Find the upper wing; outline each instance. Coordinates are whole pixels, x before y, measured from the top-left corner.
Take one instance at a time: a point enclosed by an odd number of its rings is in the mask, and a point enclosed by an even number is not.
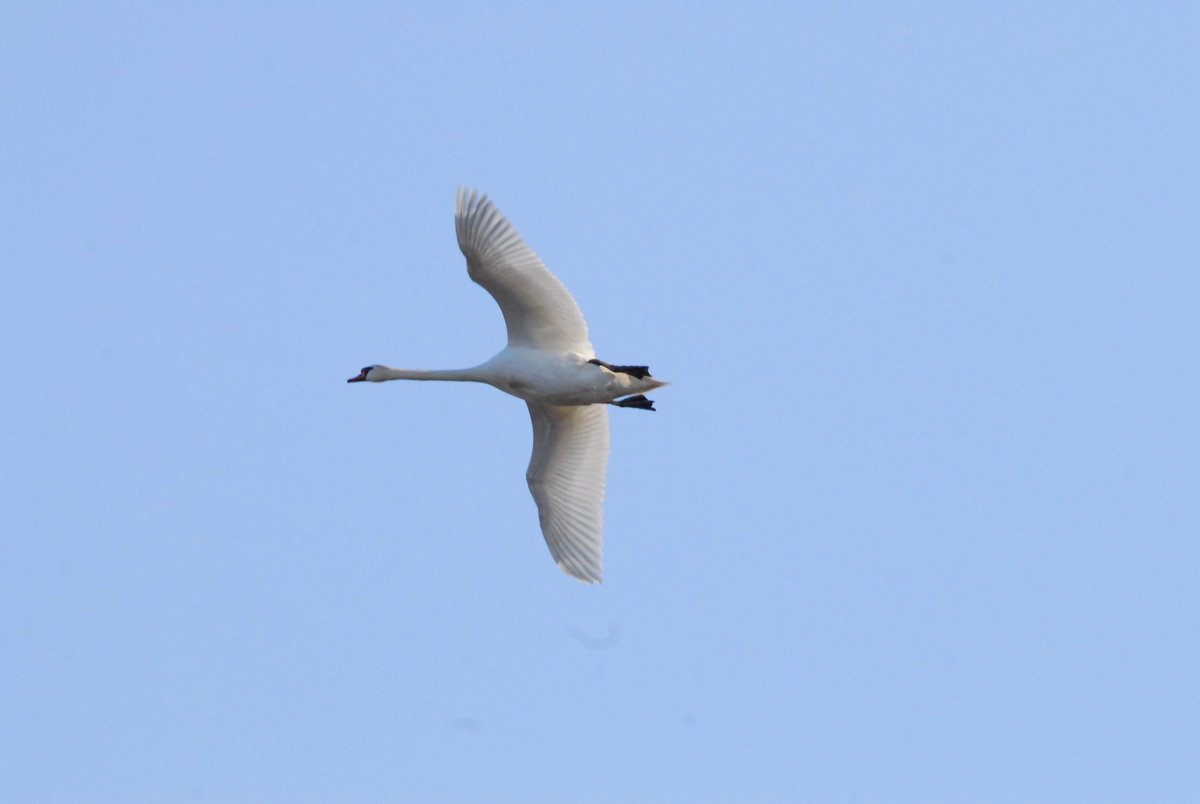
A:
[[[594,356],[583,315],[567,289],[547,268],[485,195],[481,196],[460,187],[456,195],[455,220],[458,243],[466,258],[469,276],[493,296],[501,308],[508,330],[508,345],[577,352],[589,358]]]
[[[564,407],[528,402],[534,433],[533,451],[527,474],[528,485],[538,508],[542,531],[554,559],[563,571],[585,582],[600,582],[602,566],[602,507],[609,442],[607,410],[604,404]]]

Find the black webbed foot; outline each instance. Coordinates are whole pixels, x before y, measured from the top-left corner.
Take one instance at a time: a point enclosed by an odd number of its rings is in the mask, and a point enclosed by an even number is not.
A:
[[[622,373],[630,375],[638,379],[643,379],[650,374],[648,366],[623,366],[613,365],[596,359],[592,359],[587,362],[598,365],[615,373]]]
[[[609,403],[619,407],[626,407],[646,410],[655,411],[653,400],[648,399],[643,395],[637,395],[613,401]]]

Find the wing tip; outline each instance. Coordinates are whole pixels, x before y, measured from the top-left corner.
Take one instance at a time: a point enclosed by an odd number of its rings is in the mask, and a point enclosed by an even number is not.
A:
[[[467,213],[476,194],[475,190],[463,184],[459,184],[456,188],[455,199],[455,218],[461,218]]]
[[[481,193],[476,189],[460,183],[456,188],[455,201],[455,218],[468,217],[491,205],[486,193]]]
[[[602,584],[601,571],[598,569],[594,571],[578,567],[572,566],[564,561],[560,560],[556,562],[558,567],[565,573],[578,580],[589,585],[594,584],[598,585]]]

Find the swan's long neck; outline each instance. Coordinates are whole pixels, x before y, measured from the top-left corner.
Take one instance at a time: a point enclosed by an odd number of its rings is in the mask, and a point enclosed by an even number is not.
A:
[[[478,367],[465,369],[451,370],[423,370],[401,369],[382,366],[378,366],[372,370],[369,379],[378,382],[391,380],[452,381],[463,381],[486,382]]]

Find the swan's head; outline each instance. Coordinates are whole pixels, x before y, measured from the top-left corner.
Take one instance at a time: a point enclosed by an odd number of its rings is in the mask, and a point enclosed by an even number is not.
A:
[[[377,365],[364,367],[358,375],[347,380],[348,383],[367,381],[377,381],[370,376],[372,371],[381,367]]]

